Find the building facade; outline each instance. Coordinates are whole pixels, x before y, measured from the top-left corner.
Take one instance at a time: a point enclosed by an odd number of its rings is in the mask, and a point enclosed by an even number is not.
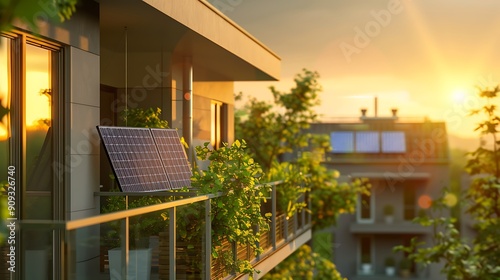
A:
[[[316,134],[326,134],[330,136],[332,150],[325,155],[324,165],[341,172],[341,180],[348,181],[354,178],[368,178],[372,187],[370,196],[363,195],[359,197],[356,214],[342,214],[333,230],[334,238],[334,262],[343,276],[349,279],[392,279],[401,275],[400,263],[406,258],[402,252],[394,253],[391,248],[398,245],[409,245],[412,238],[417,237],[422,241],[431,239],[431,229],[410,222],[419,215],[424,215],[433,198],[437,198],[449,181],[449,160],[446,128],[444,122],[432,122],[428,120],[406,120],[399,118],[394,110],[392,117],[369,117],[364,113],[359,120],[325,123],[314,123],[309,130]],[[410,276],[416,279],[441,279],[439,266],[432,266],[424,270],[414,264],[410,264]],[[394,276],[386,273],[386,262],[394,263],[395,269]]]
[[[209,140],[215,148],[222,142],[231,142],[234,137],[234,81],[270,81],[279,79],[280,58],[268,48],[204,0],[159,1],[155,0],[102,0],[98,1],[81,1],[70,20],[62,22],[46,20],[54,16],[51,1],[40,1],[35,28],[19,21],[11,31],[0,33],[0,103],[10,111],[0,123],[0,183],[8,184],[7,171],[13,170],[16,207],[12,217],[19,221],[34,220],[71,221],[100,214],[99,199],[94,193],[107,188],[110,171],[103,166],[96,125],[120,125],[120,115],[128,108],[160,108],[164,119],[183,136],[191,147]],[[14,274],[7,271],[6,262],[2,261],[0,274],[13,279],[61,279],[65,272],[65,250],[60,236],[49,230],[27,228],[16,235],[15,249],[17,269]],[[98,243],[80,249],[75,257],[75,270],[78,279],[95,279],[100,264]],[[96,232],[78,232],[82,235],[90,235]],[[89,227],[87,231],[96,231],[99,227]]]

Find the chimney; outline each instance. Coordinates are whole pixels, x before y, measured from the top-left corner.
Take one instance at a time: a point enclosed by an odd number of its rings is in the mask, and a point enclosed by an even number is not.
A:
[[[397,113],[398,109],[396,108],[392,108],[391,111],[392,111],[392,115],[393,117],[397,117]]]
[[[361,109],[362,117],[366,117],[366,115],[367,109],[365,108],[363,108]]]

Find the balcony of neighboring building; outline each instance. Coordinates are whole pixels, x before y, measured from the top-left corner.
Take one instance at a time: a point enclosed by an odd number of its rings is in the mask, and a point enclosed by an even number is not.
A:
[[[350,262],[351,272],[348,279],[364,280],[395,279],[429,279],[429,269],[418,264],[409,259],[404,252],[394,252],[393,247],[400,245],[406,246],[412,242],[412,239],[416,238],[420,241],[425,240],[417,235],[409,234],[399,234],[379,235],[370,233],[355,235],[355,256]]]
[[[427,215],[426,207],[430,206],[431,198],[428,194],[429,182],[425,176],[417,179],[413,178],[401,182],[397,182],[393,185],[389,185],[387,179],[370,177],[370,182],[372,186],[372,190],[370,194],[364,194],[359,196],[355,216],[349,225],[349,232],[353,234],[430,234],[432,229],[413,222],[415,218]]]

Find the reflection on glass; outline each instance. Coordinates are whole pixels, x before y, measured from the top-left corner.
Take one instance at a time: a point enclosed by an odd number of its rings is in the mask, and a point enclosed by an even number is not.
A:
[[[361,197],[361,219],[371,219],[371,199],[370,195],[362,194]]]
[[[371,263],[372,260],[371,259],[372,252],[371,251],[371,238],[367,236],[364,236],[360,238],[360,250],[362,258],[362,263]]]
[[[0,190],[4,191],[4,187],[8,184],[7,174],[10,159],[9,142],[9,134],[10,130],[9,115],[2,116],[10,106],[10,73],[9,68],[10,58],[9,54],[10,44],[10,40],[0,36]],[[0,264],[0,279],[8,279],[9,277],[8,271],[9,263],[2,261]],[[4,238],[4,242],[0,242],[0,251],[4,256],[8,251],[10,246]],[[4,203],[5,196],[0,196]],[[5,204],[0,204],[3,208]]]
[[[51,115],[51,100],[50,65],[51,51],[30,45],[27,45],[26,52],[26,110],[25,114],[26,136],[26,164],[27,196],[28,202],[25,214],[25,218],[32,219],[51,219],[52,215],[51,211],[52,207],[51,202],[52,178],[51,166],[52,158]]]
[[[10,39],[4,37],[0,37],[0,170],[6,171],[9,164],[9,140],[10,126],[9,113],[2,117],[2,116],[10,106],[10,73],[9,69],[10,59],[9,53],[10,45]],[[0,183],[3,187],[7,181],[7,172],[0,172]]]
[[[26,165],[25,177],[26,187],[24,206],[23,219],[41,219],[52,220],[52,197],[53,183],[51,166],[53,161],[53,143],[51,129],[52,118],[51,109],[52,96],[51,83],[51,52],[52,51],[28,44],[26,48],[26,62],[25,107],[24,118],[26,141],[25,159]],[[52,243],[53,237],[51,231],[38,229],[24,231],[23,237],[24,255],[24,275],[35,275],[41,279],[52,279],[52,270],[49,266],[52,262]],[[33,263],[39,264],[34,268]]]
[[[404,219],[406,220],[410,220],[410,221],[414,219],[416,215],[416,200],[417,202],[416,193],[416,189],[411,185],[406,185],[404,189],[404,194],[403,192],[404,200]]]

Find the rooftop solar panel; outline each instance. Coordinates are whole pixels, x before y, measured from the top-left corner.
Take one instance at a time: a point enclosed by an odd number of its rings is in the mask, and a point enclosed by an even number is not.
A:
[[[333,154],[334,153],[352,153],[354,150],[354,136],[353,132],[347,131],[335,131],[337,132],[332,132],[331,135],[330,140]]]
[[[151,129],[152,135],[158,149],[159,154],[168,177],[172,188],[177,189],[190,186],[192,173],[190,168],[184,148],[180,142],[176,129]]]
[[[385,131],[381,133],[382,139],[382,152],[387,153],[402,153],[406,152],[406,146],[405,133],[402,131]]]
[[[363,131],[361,132],[356,132],[356,151],[360,153],[377,153],[380,151],[379,140],[379,133],[374,131]]]
[[[164,190],[170,190],[171,186],[167,176],[161,159],[149,128],[114,127],[98,126],[97,128],[121,191],[126,192],[144,192]]]

